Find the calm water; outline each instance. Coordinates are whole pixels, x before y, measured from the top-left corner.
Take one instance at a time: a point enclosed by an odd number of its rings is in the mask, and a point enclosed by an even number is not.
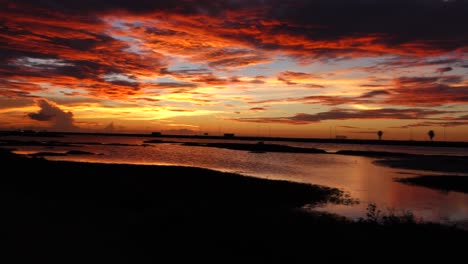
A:
[[[468,228],[468,195],[457,192],[442,192],[425,188],[406,185],[394,182],[392,178],[436,174],[432,172],[388,168],[373,164],[374,158],[319,154],[273,153],[252,153],[241,151],[214,148],[185,146],[174,143],[163,143],[149,146],[119,146],[85,145],[81,147],[17,147],[19,153],[32,153],[40,151],[63,152],[73,149],[105,154],[102,155],[54,157],[48,159],[54,159],[97,162],[193,166],[238,173],[264,178],[286,180],[323,185],[342,189],[353,197],[359,199],[360,203],[352,206],[330,205],[317,209],[340,214],[353,218],[364,217],[368,203],[374,202],[382,211],[393,210],[397,211],[410,210],[418,217],[432,221],[457,223]],[[401,152],[420,154],[459,155],[468,155],[468,149],[458,148],[438,148],[394,146],[357,145],[343,144],[274,142],[293,146],[321,148],[331,153],[340,150],[367,150]],[[70,136],[62,138],[8,138],[13,139],[74,142],[87,142],[141,144],[149,138],[127,137]],[[186,141],[211,142],[219,142],[222,140],[201,140],[187,139]],[[175,141],[184,141],[183,139],[171,139]]]

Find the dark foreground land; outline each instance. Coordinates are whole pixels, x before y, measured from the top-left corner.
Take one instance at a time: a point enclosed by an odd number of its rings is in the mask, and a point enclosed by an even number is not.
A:
[[[401,260],[413,257],[419,260],[442,260],[450,263],[459,257],[464,258],[468,233],[451,227],[418,223],[410,217],[381,219],[371,212],[368,218],[360,222],[354,222],[332,215],[306,212],[298,209],[307,204],[318,204],[326,202],[349,202],[341,191],[331,188],[280,181],[271,181],[202,169],[182,167],[117,165],[46,161],[40,158],[24,158],[1,150],[0,157],[3,171],[0,178],[0,204],[2,212],[0,222],[0,237],[3,243],[1,259],[11,259],[7,263],[48,263],[52,262],[71,263],[172,263],[176,262],[257,263],[310,263],[343,259],[347,261],[374,262],[382,260]]]

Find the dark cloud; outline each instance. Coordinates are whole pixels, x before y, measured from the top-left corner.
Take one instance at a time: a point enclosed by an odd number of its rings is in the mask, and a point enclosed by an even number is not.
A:
[[[278,80],[283,82],[288,85],[296,85],[297,83],[293,81],[295,80],[306,80],[314,78],[318,78],[318,77],[312,74],[300,72],[286,71],[282,72],[280,72],[277,77]],[[319,88],[317,87],[309,87],[312,88]]]
[[[461,76],[453,75],[434,77],[430,76],[426,77],[400,77],[393,80],[392,84],[386,85],[386,89],[374,90],[366,92],[359,96],[329,96],[317,95],[294,98],[284,98],[255,101],[248,101],[249,104],[299,103],[310,104],[319,104],[333,106],[348,104],[370,104],[412,106],[438,106],[451,103],[459,104],[468,102],[468,85],[462,85],[464,80]]]
[[[309,88],[325,88],[325,86],[311,83],[307,84],[305,84],[304,87]]]
[[[308,53],[312,56],[347,56],[353,53],[386,53],[390,52],[411,54],[418,53],[440,53],[464,47],[468,44],[468,38],[465,33],[465,26],[468,22],[468,1],[456,1],[446,2],[438,0],[347,1],[339,0],[306,0],[284,1],[277,0],[195,1],[186,0],[166,1],[132,1],[128,0],[102,1],[83,0],[78,3],[71,1],[48,0],[44,1],[21,0],[14,3],[23,8],[25,14],[47,10],[51,13],[68,14],[83,20],[112,14],[118,11],[122,15],[126,12],[142,16],[150,16],[155,13],[182,16],[190,21],[190,17],[205,18],[205,25],[210,24],[209,32],[219,37],[249,44],[261,49],[270,50],[278,49],[289,50],[292,55],[302,56]],[[63,43],[77,49],[94,47],[88,40],[81,40],[76,43]],[[232,61],[228,59],[225,63],[236,65],[240,61]],[[155,33],[146,29],[145,34]],[[171,36],[179,33],[169,32]],[[220,24],[209,23],[215,21]]]
[[[110,83],[115,85],[122,86],[133,87],[131,88],[138,89],[139,87],[139,83],[135,82],[126,81],[122,80],[113,80],[115,81],[110,81]]]
[[[362,119],[422,119],[441,114],[451,113],[453,112],[415,108],[405,109],[401,109],[387,108],[389,109],[367,110],[363,111],[342,109],[337,109],[326,112],[322,112],[314,114],[299,113],[294,116],[290,117],[257,118],[244,118],[232,119],[232,120],[241,122],[264,123],[274,123],[297,124],[304,124],[315,123],[328,120],[339,120]]]
[[[384,90],[372,90],[374,91],[370,91],[365,93],[360,96],[360,98],[370,98],[375,96],[384,95],[389,95],[390,93],[388,91]]]
[[[397,84],[402,86],[411,85],[422,85],[426,84],[435,83],[438,79],[439,81],[439,77],[399,77],[394,80]]]
[[[38,121],[47,121],[51,124],[51,128],[58,131],[68,131],[77,130],[78,128],[74,123],[73,112],[66,112],[61,109],[55,104],[44,99],[40,99],[36,101],[36,102],[40,109],[38,112],[33,113],[29,113],[28,116],[32,119]]]
[[[139,100],[151,102],[158,102],[162,100],[158,99],[144,97],[140,97],[142,98],[137,98],[137,100]]]
[[[445,76],[444,76],[439,79],[440,81],[440,82],[448,84],[459,84],[463,82],[464,80],[462,76],[452,75],[447,75]]]
[[[171,75],[183,78],[186,78],[194,76],[212,74],[212,73],[209,69],[205,68],[188,68],[177,70],[169,70],[168,68],[164,67],[159,70],[159,73],[164,76],[165,75]]]
[[[172,108],[167,110],[170,110],[168,111],[177,112],[194,112],[197,110],[188,109],[184,109]]]
[[[432,84],[439,82],[444,83],[449,83],[456,84],[462,82],[463,79],[462,76],[454,75],[447,75],[445,76],[441,76],[419,77],[401,77],[394,79],[394,82],[399,86],[422,86]]]
[[[271,60],[266,57],[262,56],[255,55],[253,56],[246,56],[234,58],[226,58],[211,62],[208,63],[209,66],[215,68],[233,68],[242,67],[263,63],[270,62]]]
[[[468,85],[455,85],[462,83],[463,79],[461,76],[443,76],[441,77],[401,77],[394,80],[395,85],[386,89],[390,94],[389,96],[378,102],[380,103],[392,105],[401,105],[412,106],[416,105],[431,106],[437,106],[450,103],[464,103],[468,102]]]
[[[438,73],[442,73],[451,71],[454,69],[451,67],[440,67],[442,68],[437,68],[436,71]]]
[[[266,107],[254,107],[249,109],[251,111],[265,111],[269,109]]]
[[[423,122],[420,122],[401,126],[391,127],[390,128],[406,129],[410,128],[419,127],[453,127],[464,126],[468,125],[468,121],[427,121]]]
[[[358,86],[363,87],[369,87],[373,88],[378,87],[382,87],[386,85],[376,84],[363,84]]]
[[[326,105],[332,105],[330,106],[352,103],[360,102],[359,99],[352,97],[330,96],[305,96],[307,97],[291,98],[286,98],[276,99],[257,101],[250,101],[247,103],[251,104],[255,104],[278,103],[285,103],[292,102],[308,104],[318,103]]]
[[[369,72],[380,72],[398,69],[418,67],[432,66],[443,65],[458,65],[464,62],[464,60],[460,58],[456,57],[452,58],[439,58],[435,59],[430,57],[413,56],[405,55],[395,55],[391,57],[384,59],[376,64],[371,66],[365,67],[363,69]]]
[[[294,21],[311,25],[315,22],[320,25],[327,25],[326,32],[321,32],[323,37],[336,38],[337,35],[356,35],[374,33],[384,34],[386,36],[376,42],[391,46],[400,45],[413,42],[439,49],[450,50],[467,45],[467,37],[461,37],[460,33],[463,32],[463,26],[468,20],[466,13],[468,6],[466,1],[459,1],[447,3],[439,0],[416,1],[412,0],[372,1],[360,1],[324,0],[322,1],[308,1],[293,17],[292,9],[288,9],[285,13]],[[309,12],[315,10],[313,14]]]

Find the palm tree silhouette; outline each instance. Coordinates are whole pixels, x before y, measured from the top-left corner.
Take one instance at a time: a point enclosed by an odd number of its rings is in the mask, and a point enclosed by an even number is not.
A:
[[[379,138],[380,141],[382,138],[383,132],[382,131],[378,131],[377,134]]]
[[[432,142],[435,135],[434,131],[432,130],[431,129],[428,133],[428,135],[431,141]]]

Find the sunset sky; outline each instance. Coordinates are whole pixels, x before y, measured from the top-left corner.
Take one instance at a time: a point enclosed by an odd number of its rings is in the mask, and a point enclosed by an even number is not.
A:
[[[349,138],[377,138],[376,131],[383,130],[383,139],[406,139],[427,140],[427,131],[435,130],[435,140],[468,140],[468,0],[364,0],[360,1],[330,0],[296,0],[151,1],[126,0],[104,1],[90,0],[70,1],[48,0],[0,0],[0,130],[31,129],[54,131],[134,132],[195,133],[306,137],[332,137],[343,134]]]

